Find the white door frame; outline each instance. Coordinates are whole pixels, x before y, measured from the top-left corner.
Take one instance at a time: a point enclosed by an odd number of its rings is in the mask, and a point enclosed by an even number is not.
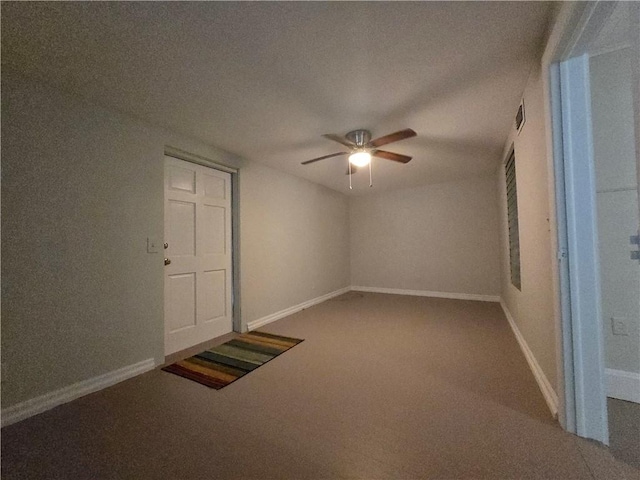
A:
[[[617,3],[600,1],[565,4],[559,14],[543,58],[546,97],[549,101],[546,120],[550,121],[547,138],[548,150],[553,153],[548,166],[550,180],[551,206],[555,221],[555,244],[557,255],[553,265],[558,274],[554,284],[556,313],[558,364],[560,395],[559,416],[562,426],[570,432],[608,444],[609,440],[604,361],[604,344],[600,313],[601,307],[594,168],[591,122],[591,100],[589,80],[589,60],[587,54]]]
[[[596,207],[595,169],[593,149],[589,57],[585,54],[560,62],[560,73],[562,128],[565,189],[566,226],[568,246],[569,291],[571,314],[571,337],[573,348],[573,378],[576,433],[581,436],[594,439],[608,445],[608,430],[606,396],[606,382],[604,368],[604,343],[601,320],[601,294]]]
[[[239,171],[238,169],[180,149],[172,146],[165,146],[164,155],[225,172],[231,174],[231,206],[232,216],[231,220],[232,254],[232,317],[233,331],[241,333],[247,331],[247,326],[242,324],[240,294],[240,225],[239,198]]]

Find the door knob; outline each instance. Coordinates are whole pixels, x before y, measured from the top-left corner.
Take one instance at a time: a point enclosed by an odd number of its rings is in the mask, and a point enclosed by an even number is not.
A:
[[[164,259],[164,264],[165,266],[171,264],[171,260],[167,258]]]

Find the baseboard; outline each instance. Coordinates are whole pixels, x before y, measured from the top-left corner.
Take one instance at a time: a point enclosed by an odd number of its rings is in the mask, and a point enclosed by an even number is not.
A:
[[[1,426],[6,426],[43,412],[88,394],[105,388],[155,368],[156,364],[154,359],[148,359],[132,365],[77,383],[6,408],[1,410]]]
[[[524,338],[518,328],[512,315],[503,300],[501,298],[500,304],[525,357],[536,380],[547,404],[554,418],[558,416],[558,406],[559,402],[558,397]]]
[[[335,297],[351,291],[351,287],[346,287],[315,298],[299,304],[249,322],[247,325],[249,331],[253,330],[280,319],[298,312],[302,310],[318,304]]]
[[[605,369],[607,385],[607,396],[618,399],[638,403],[640,403],[640,373],[611,369]]]
[[[493,295],[470,294],[462,293],[438,292],[434,291],[412,290],[385,288],[358,286],[352,286],[351,290],[355,291],[379,293],[404,295],[432,297],[465,300],[496,302],[500,302],[500,297]]]

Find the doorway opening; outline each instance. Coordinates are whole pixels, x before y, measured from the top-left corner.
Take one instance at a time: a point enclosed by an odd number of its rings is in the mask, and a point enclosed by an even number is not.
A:
[[[548,60],[552,118],[560,291],[563,364],[562,424],[567,430],[609,445],[616,435],[610,436],[610,410],[612,397],[633,403],[640,394],[640,263],[635,257],[640,211],[638,204],[638,174],[640,163],[638,155],[639,54],[638,29],[640,9],[635,4],[623,2],[594,2],[576,5],[564,19],[565,24],[555,51]]]

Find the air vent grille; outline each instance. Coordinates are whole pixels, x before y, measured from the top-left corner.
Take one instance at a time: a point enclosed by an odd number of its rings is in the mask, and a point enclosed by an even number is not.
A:
[[[520,104],[516,115],[515,122],[518,133],[520,133],[525,122],[524,104],[524,100],[522,100]]]

